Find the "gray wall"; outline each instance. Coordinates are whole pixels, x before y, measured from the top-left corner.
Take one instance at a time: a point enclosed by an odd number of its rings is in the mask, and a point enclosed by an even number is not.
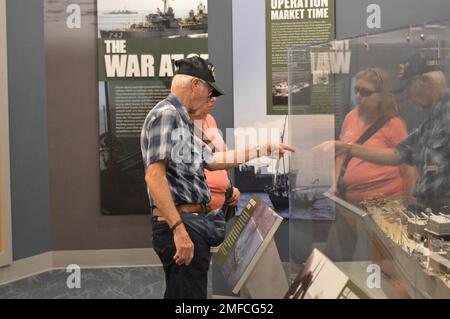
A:
[[[411,24],[416,24],[428,22],[441,19],[446,19],[450,18],[450,1],[446,0],[430,0],[426,1],[420,0],[336,0],[337,39],[357,35],[365,34],[368,32],[378,31],[407,26]],[[366,23],[368,15],[366,9],[369,4],[378,4],[381,8],[381,29],[368,29]]]
[[[17,260],[51,250],[51,226],[49,210],[48,163],[48,149],[47,112],[45,90],[45,67],[43,25],[43,1],[15,0],[6,1],[7,9],[8,78],[9,86],[10,144],[12,211],[13,260]]]
[[[231,15],[232,5],[232,0],[208,0],[208,27],[209,36],[208,40],[209,58],[216,66],[217,70],[218,84],[226,94],[218,99],[212,114],[217,120],[219,128],[222,130],[225,139],[226,128],[233,128],[233,116],[234,112],[233,103],[234,90],[233,83],[233,56],[232,19]]]

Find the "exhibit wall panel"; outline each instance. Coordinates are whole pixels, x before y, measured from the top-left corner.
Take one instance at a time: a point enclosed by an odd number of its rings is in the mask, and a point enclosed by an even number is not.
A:
[[[8,73],[10,144],[11,202],[12,211],[13,259],[17,260],[47,252],[51,250],[51,232],[49,208],[48,167],[48,149],[47,112],[45,90],[45,66],[43,21],[43,1],[13,0],[6,0]]]
[[[6,33],[6,11],[5,0],[0,0],[0,267],[12,263],[12,245],[11,222],[11,204],[10,181],[9,144],[8,100],[8,89],[7,66]]]

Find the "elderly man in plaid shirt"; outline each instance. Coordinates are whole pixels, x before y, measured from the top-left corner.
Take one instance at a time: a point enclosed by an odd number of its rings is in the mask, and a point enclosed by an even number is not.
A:
[[[207,205],[210,201],[210,192],[205,178],[204,167],[212,170],[232,168],[259,156],[276,154],[281,156],[287,151],[295,151],[287,145],[270,143],[238,151],[234,150],[212,154],[210,149],[194,133],[194,127],[188,114],[199,114],[212,98],[223,94],[215,83],[214,65],[198,57],[176,60],[177,72],[173,79],[171,93],[166,99],[158,103],[149,113],[144,123],[141,135],[141,147],[146,173],[145,178],[151,198],[153,219],[153,242],[154,248],[162,262],[166,277],[166,287],[165,298],[207,298],[207,276],[210,260],[210,247],[217,246],[223,241],[225,234],[225,220],[221,210],[211,211]]]

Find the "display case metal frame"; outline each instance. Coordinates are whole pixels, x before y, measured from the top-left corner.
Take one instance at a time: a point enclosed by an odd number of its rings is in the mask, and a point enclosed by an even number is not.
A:
[[[5,266],[12,263],[12,239],[11,216],[11,201],[10,178],[10,163],[9,140],[8,84],[7,55],[6,20],[6,0],[0,0],[0,197],[0,267]]]

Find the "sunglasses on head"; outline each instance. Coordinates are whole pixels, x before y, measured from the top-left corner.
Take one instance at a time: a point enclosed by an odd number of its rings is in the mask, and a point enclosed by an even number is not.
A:
[[[381,91],[373,91],[363,88],[359,86],[355,86],[354,89],[355,94],[359,93],[360,95],[364,97],[368,97],[375,93],[379,93]]]

